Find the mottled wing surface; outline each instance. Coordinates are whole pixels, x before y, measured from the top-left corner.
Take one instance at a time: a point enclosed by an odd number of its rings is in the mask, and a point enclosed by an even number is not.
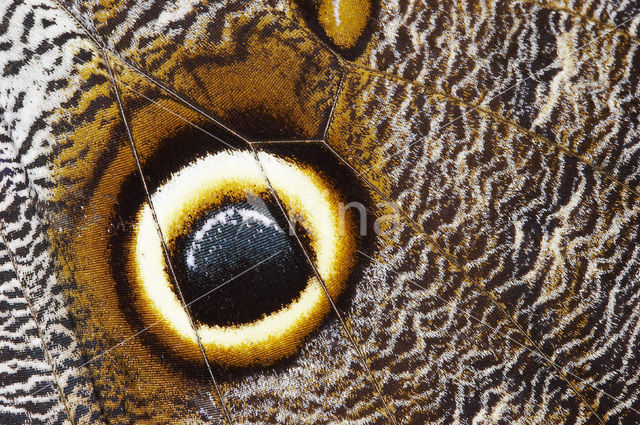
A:
[[[262,0],[258,1],[2,0],[0,12],[0,424],[203,424],[639,424],[640,414],[640,4],[636,0],[490,1]],[[182,170],[207,159],[236,179],[222,187],[220,205],[237,202],[239,182],[261,188],[259,210],[283,224],[289,207],[315,218],[322,203],[298,205],[293,193],[307,181],[333,212],[339,202],[363,205],[366,232],[349,225],[345,237],[333,240],[322,221],[296,227],[290,241],[309,283],[295,290],[297,267],[282,269],[282,306],[290,291],[314,291],[317,309],[298,313],[279,335],[251,344],[239,324],[225,346],[205,332],[208,317],[189,300],[191,275],[174,266],[176,249],[192,240],[163,224],[163,209],[172,209],[190,188],[183,182],[164,205],[160,193]],[[141,270],[155,251],[179,309],[167,317],[148,305]],[[228,320],[269,321],[269,311],[246,318],[231,307]],[[141,243],[147,210],[156,245]],[[229,297],[230,303],[250,303],[252,289]],[[301,178],[279,178],[284,168]],[[205,231],[194,218],[188,226]]]

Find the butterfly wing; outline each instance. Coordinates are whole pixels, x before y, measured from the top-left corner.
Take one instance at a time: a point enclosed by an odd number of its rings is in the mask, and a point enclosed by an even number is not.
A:
[[[2,291],[9,307],[1,325],[8,348],[2,359],[9,370],[2,411],[9,423],[115,422],[158,423],[637,423],[637,343],[638,136],[638,20],[633,3],[568,4],[520,2],[272,2],[169,3],[35,2],[6,4],[2,67]],[[156,325],[154,313],[134,287],[138,269],[127,260],[138,247],[131,240],[140,230],[138,210],[189,161],[235,150],[255,152],[256,184],[266,187],[265,203],[277,219],[298,179],[276,186],[277,176],[260,158],[261,153],[281,158],[329,183],[328,204],[357,201],[368,224],[350,252],[344,241],[333,249],[335,269],[345,274],[345,291],[331,292],[333,280],[318,256],[326,231],[297,238],[327,313],[310,321],[309,330],[282,345],[253,346],[249,361],[214,353],[201,331],[189,350],[183,335]]]

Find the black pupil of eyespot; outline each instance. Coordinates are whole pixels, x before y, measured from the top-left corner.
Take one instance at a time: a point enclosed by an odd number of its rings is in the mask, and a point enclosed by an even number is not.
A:
[[[173,262],[176,266],[179,284],[194,320],[211,325],[225,326],[248,323],[274,312],[294,301],[306,286],[311,275],[311,270],[295,237],[289,235],[288,229],[282,229],[265,206],[244,201],[230,204],[207,214],[193,223],[188,234],[178,242],[178,249]]]

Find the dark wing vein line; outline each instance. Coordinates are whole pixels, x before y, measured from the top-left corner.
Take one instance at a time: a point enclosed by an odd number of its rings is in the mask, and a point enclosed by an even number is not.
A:
[[[378,396],[381,400],[389,420],[393,425],[397,425],[396,419],[382,391],[382,387],[373,374],[370,368],[368,359],[364,354],[360,345],[353,335],[342,315],[329,292],[325,282],[311,258],[306,247],[300,238],[294,226],[291,222],[277,193],[274,189],[267,175],[254,147],[252,146],[254,157],[268,186],[271,193],[277,203],[282,215],[286,218],[289,228],[293,230],[294,237],[304,254],[307,263],[312,269],[315,276],[320,283],[324,292],[330,303],[333,311],[334,311],[347,338],[355,351],[371,382]]]
[[[170,275],[173,282],[178,283],[170,255],[159,223],[146,180],[144,176],[143,170],[129,124],[126,112],[122,104],[119,90],[107,52],[103,49],[103,58],[108,69],[117,103],[120,110],[121,115],[136,164],[136,165],[145,194],[162,247]],[[196,336],[196,340],[219,401],[220,406],[229,425],[233,425],[233,421],[228,410],[223,394],[215,377],[203,346],[193,319],[191,315],[179,284],[176,284],[175,287],[180,299],[180,301],[189,319],[190,325]]]

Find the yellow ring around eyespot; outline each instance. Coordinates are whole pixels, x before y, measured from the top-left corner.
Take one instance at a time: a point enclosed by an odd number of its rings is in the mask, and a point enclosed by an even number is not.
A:
[[[247,193],[264,194],[270,191],[263,170],[289,214],[301,216],[300,224],[307,230],[315,257],[315,266],[323,280],[331,297],[337,297],[344,289],[345,282],[352,265],[355,242],[352,232],[340,233],[338,204],[335,200],[335,191],[314,171],[262,152],[258,153],[262,170],[250,152],[225,152],[199,159],[176,173],[152,195],[152,201],[162,233],[167,241],[171,241],[184,231],[186,225],[202,212],[220,205],[223,200],[244,200]],[[196,324],[198,335],[209,359],[228,366],[247,366],[253,364],[268,364],[294,353],[308,334],[318,327],[330,309],[330,302],[317,278],[311,277],[301,295],[287,306],[252,323],[225,327]],[[158,322],[151,330],[162,340],[183,356],[195,360],[202,359],[196,337],[186,312],[174,291],[167,273],[163,250],[150,207],[146,204],[139,212],[137,218],[137,231],[133,240],[133,260],[136,278],[135,295],[141,307],[140,313],[147,325]]]

